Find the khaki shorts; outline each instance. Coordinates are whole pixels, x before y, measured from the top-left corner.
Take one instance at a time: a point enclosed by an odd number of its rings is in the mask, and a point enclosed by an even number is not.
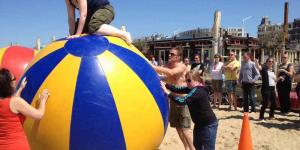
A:
[[[171,101],[170,102],[170,116],[169,118],[170,126],[176,128],[190,128],[191,126],[191,119],[188,107],[187,105],[181,106],[177,105],[175,102]]]
[[[85,31],[87,31],[87,33],[94,33],[99,30],[100,26],[104,24],[110,24],[114,18],[115,14],[114,12],[114,8],[110,5],[105,5],[103,8],[99,9],[93,13],[93,14],[85,26],[84,32]]]
[[[223,82],[222,80],[212,80],[212,88],[214,92],[222,92],[222,88]]]

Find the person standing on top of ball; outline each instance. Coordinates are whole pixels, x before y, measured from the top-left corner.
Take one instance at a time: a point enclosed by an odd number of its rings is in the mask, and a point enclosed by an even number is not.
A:
[[[113,26],[109,25],[112,21],[114,18],[115,13],[114,12],[114,8],[109,4],[111,3],[107,0],[65,0],[68,14],[69,31],[70,35],[68,38],[74,38],[78,37],[83,33],[107,35],[113,36],[121,38],[130,46],[132,42],[131,37],[129,32],[126,32],[118,29]],[[75,12],[76,8],[79,12],[79,19],[76,23],[75,21]]]

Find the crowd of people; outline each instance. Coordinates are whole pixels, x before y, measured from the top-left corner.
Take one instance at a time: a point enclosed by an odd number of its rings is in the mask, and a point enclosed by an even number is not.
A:
[[[258,119],[265,122],[265,111],[270,103],[269,119],[274,119],[276,104],[276,98],[278,98],[280,103],[280,110],[283,115],[287,114],[290,110],[290,102],[289,93],[291,92],[293,77],[296,82],[300,80],[300,70],[296,73],[294,69],[293,64],[288,62],[288,54],[282,54],[281,63],[277,72],[275,72],[274,57],[268,57],[265,63],[261,64],[257,59],[252,59],[252,54],[246,51],[241,62],[237,60],[235,52],[230,51],[226,62],[222,62],[222,58],[219,54],[215,54],[213,62],[210,67],[206,67],[200,60],[201,56],[197,54],[194,57],[194,62],[191,64],[189,58],[185,58],[181,62],[182,52],[182,48],[177,47],[170,49],[168,62],[164,65],[159,66],[154,62],[152,66],[157,73],[164,76],[162,83],[162,88],[168,96],[170,100],[170,126],[176,128],[180,138],[186,149],[214,149],[215,141],[217,130],[218,122],[211,108],[216,108],[220,109],[222,102],[222,96],[225,91],[228,96],[228,111],[232,111],[232,106],[236,112],[238,109],[236,91],[237,85],[241,86],[243,98],[243,112],[257,112],[255,86],[260,78],[262,83],[261,89],[262,101]],[[186,131],[190,126],[190,116],[195,125],[193,134],[194,138],[193,145],[191,145],[191,137]],[[210,92],[208,87],[212,87],[213,95],[210,101],[209,96]],[[300,81],[296,90],[299,98],[300,92]],[[153,55],[151,59],[153,63],[155,59]],[[204,82],[209,79],[212,82]],[[186,110],[189,109],[189,114]],[[251,109],[248,108],[250,104]],[[205,83],[210,83],[209,85]]]

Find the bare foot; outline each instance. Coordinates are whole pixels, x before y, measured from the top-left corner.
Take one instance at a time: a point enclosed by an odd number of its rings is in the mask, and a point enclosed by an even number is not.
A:
[[[124,36],[122,38],[128,45],[132,45],[132,43],[131,34],[129,32],[125,32]]]
[[[230,108],[229,106],[227,110],[230,111],[231,111],[231,105]]]

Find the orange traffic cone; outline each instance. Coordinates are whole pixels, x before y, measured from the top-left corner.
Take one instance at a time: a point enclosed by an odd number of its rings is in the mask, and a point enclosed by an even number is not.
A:
[[[238,150],[253,150],[253,147],[251,133],[249,119],[248,113],[246,111],[244,114],[242,127],[241,132],[239,144]]]

